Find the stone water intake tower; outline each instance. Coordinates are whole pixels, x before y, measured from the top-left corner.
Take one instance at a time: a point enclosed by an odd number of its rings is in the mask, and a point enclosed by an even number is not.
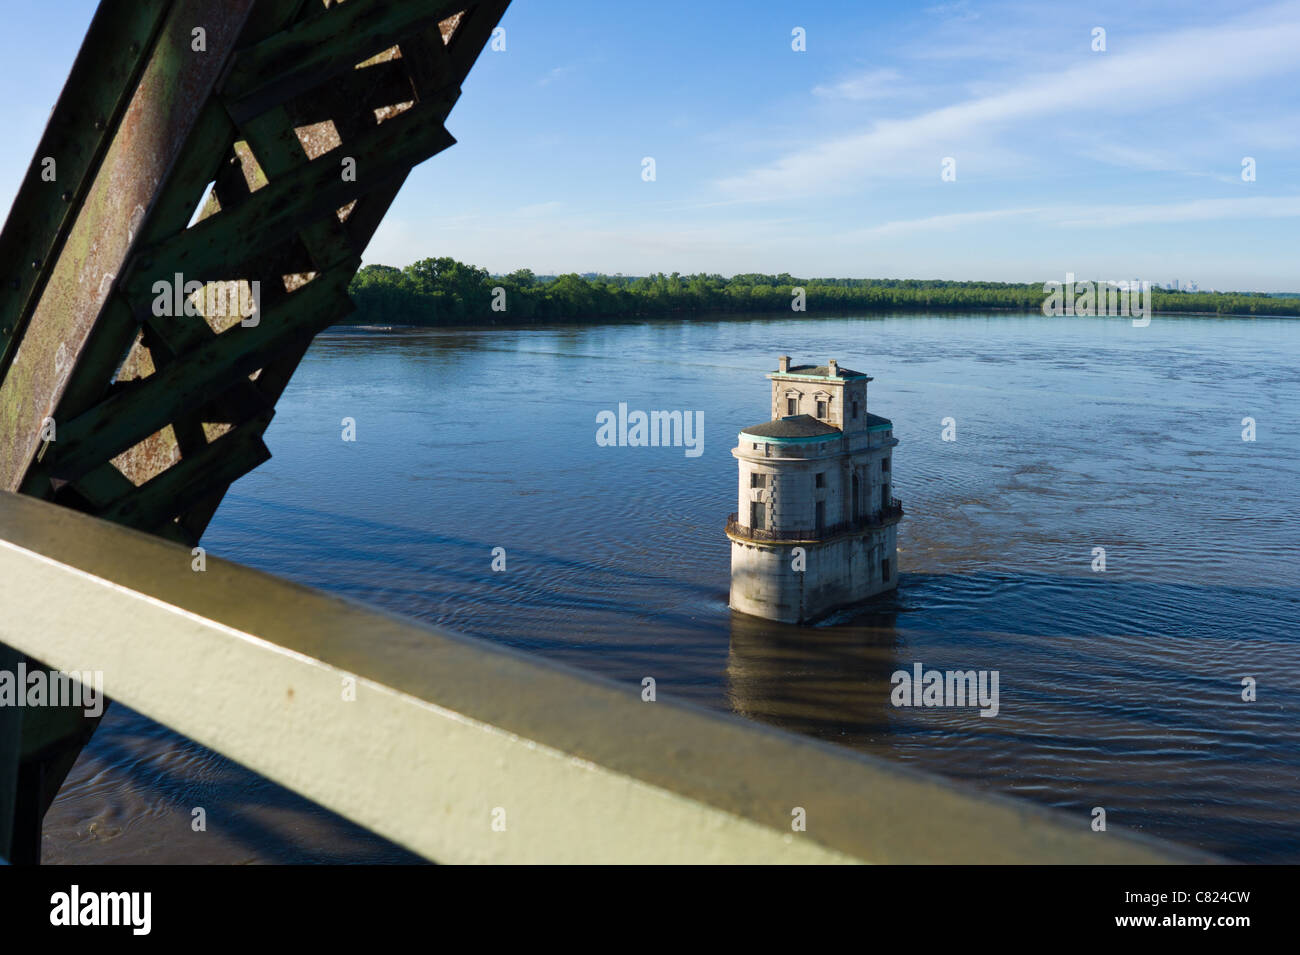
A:
[[[739,462],[738,508],[725,526],[732,550],[730,608],[750,615],[788,623],[807,623],[897,586],[896,531],[904,510],[891,494],[892,450],[899,443],[892,435],[892,421],[867,411],[868,375],[840,367],[835,359],[822,366],[791,366],[789,356],[780,356],[778,369],[767,376],[771,381],[771,420],[740,431],[738,445],[732,452]]]

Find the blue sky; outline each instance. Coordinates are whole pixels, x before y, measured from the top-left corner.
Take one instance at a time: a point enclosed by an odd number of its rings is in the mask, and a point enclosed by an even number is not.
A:
[[[612,3],[593,0],[516,0],[505,17],[506,51],[483,53],[448,124],[459,144],[414,171],[365,258],[400,266],[424,256],[449,255],[501,272],[527,266],[539,272],[788,272],[805,276],[901,277],[1022,281],[1064,278],[1066,271],[1102,279],[1193,280],[1203,288],[1300,290],[1300,3],[1048,3],[704,2]],[[8,208],[94,8],[90,0],[47,0],[10,9],[0,43],[0,81],[11,94],[0,108],[7,135],[0,147],[0,204]],[[655,158],[656,181],[642,181],[642,157]],[[806,30],[806,52],[790,48],[794,27]],[[1242,180],[1243,157],[1256,160],[1256,181]],[[944,158],[955,159],[956,181],[940,179]],[[1106,52],[1092,51],[1095,27],[1105,29]]]

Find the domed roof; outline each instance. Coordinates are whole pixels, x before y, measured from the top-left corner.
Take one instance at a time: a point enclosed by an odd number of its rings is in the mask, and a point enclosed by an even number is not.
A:
[[[762,423],[744,429],[741,434],[758,437],[777,438],[804,438],[821,436],[840,435],[842,430],[807,414],[800,414]]]

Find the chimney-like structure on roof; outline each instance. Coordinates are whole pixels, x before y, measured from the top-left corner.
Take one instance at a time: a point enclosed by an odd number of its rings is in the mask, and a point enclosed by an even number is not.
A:
[[[778,368],[779,372],[784,373],[788,372],[789,368],[790,357],[787,355],[782,355],[778,357]]]
[[[832,378],[838,377],[838,364],[836,359],[830,359],[828,362],[828,376]]]

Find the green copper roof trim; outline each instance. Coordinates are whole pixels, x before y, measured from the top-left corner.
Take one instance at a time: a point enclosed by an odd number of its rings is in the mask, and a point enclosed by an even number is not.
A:
[[[755,442],[761,442],[775,444],[808,444],[842,440],[842,433],[816,435],[800,437],[775,437],[755,435],[742,431],[738,434],[742,438]]]

